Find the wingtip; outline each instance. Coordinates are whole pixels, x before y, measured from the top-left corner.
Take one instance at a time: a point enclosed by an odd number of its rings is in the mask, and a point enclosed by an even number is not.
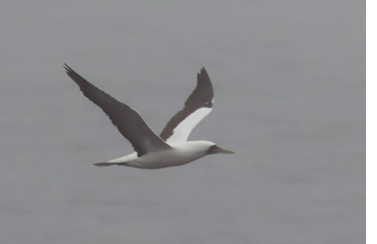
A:
[[[68,73],[72,71],[72,68],[70,67],[65,63],[63,63],[63,68],[65,69],[66,73]]]
[[[208,76],[208,72],[206,71],[205,67],[202,67],[199,73],[198,72],[198,77],[200,76],[204,76],[202,75]]]
[[[205,68],[206,67],[202,67],[202,68],[198,74],[197,73],[198,81],[199,83],[199,80],[204,79],[208,79],[208,80],[210,79],[208,73]]]

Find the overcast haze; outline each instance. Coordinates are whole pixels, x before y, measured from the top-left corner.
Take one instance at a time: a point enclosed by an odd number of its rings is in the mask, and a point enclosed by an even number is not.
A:
[[[2,244],[20,244],[135,243],[191,244],[202,243],[221,244],[238,243],[275,244],[346,244],[365,243],[365,2],[343,0],[187,1],[92,1],[86,0],[36,1],[2,1],[0,5],[0,111],[1,155],[0,186],[0,234]],[[114,97],[138,110],[150,126],[159,133],[171,117],[183,107],[184,102],[196,85],[196,74],[203,66],[207,69],[215,90],[214,110],[192,132],[190,140],[210,140],[225,148],[235,151],[236,155],[212,155],[183,166],[156,170],[143,170],[125,167],[97,168],[93,164],[131,153],[132,147],[113,126],[105,114],[82,95],[77,86],[63,71],[64,62],[88,80]]]

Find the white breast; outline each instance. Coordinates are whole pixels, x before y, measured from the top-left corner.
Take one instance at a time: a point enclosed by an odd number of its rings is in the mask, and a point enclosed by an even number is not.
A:
[[[214,143],[203,141],[191,141],[188,142],[177,144],[172,149],[149,153],[139,158],[134,159],[127,164],[128,166],[141,168],[152,169],[162,168],[183,165],[205,156],[207,155],[207,151],[210,146],[215,144]]]

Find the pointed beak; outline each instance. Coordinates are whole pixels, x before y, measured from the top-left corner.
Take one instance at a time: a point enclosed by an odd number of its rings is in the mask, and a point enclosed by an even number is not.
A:
[[[221,148],[217,146],[216,145],[216,149],[215,147],[212,151],[213,154],[235,154],[235,152],[225,149]]]

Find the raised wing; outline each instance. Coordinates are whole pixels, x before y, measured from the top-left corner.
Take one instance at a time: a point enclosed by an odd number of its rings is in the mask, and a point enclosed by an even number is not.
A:
[[[159,136],[169,144],[178,143],[187,141],[189,135],[194,127],[204,118],[209,114],[212,110],[214,99],[214,94],[212,84],[209,77],[207,72],[203,66],[200,72],[197,76],[197,85],[195,89],[186,101],[183,110],[179,111],[167,124]]]
[[[118,101],[106,93],[102,91],[90,83],[73,70],[67,65],[65,65],[66,72],[70,78],[77,83],[84,95],[90,100],[97,105],[107,114],[114,125],[125,138],[130,141],[139,158],[140,157],[149,152],[153,152],[172,148],[167,143],[162,140],[159,136],[154,133],[142,118],[139,113],[128,106]]]

